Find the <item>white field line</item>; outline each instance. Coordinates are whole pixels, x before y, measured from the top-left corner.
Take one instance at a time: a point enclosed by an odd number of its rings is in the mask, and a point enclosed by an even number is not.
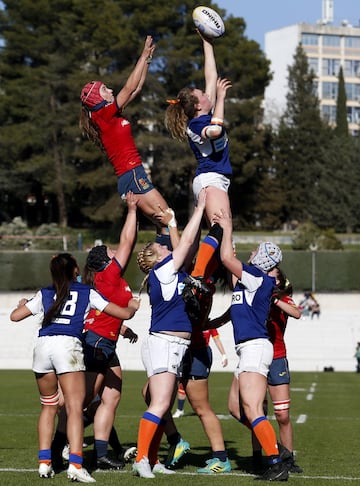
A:
[[[323,479],[331,481],[359,481],[360,477],[333,476],[312,476],[299,474],[297,475],[292,475],[291,478],[293,480],[310,480]],[[37,473],[38,469],[12,468],[0,468],[0,472],[29,473]],[[131,471],[125,470],[120,471],[94,471],[95,475],[99,475],[116,474],[114,475],[132,474]],[[221,473],[221,476],[244,477],[256,477],[253,475],[248,473],[244,473],[234,471],[227,473]],[[194,476],[203,477],[203,475],[199,473],[193,472],[181,472],[177,470],[176,473],[177,475],[188,476]],[[61,474],[65,476],[65,472],[59,474]]]

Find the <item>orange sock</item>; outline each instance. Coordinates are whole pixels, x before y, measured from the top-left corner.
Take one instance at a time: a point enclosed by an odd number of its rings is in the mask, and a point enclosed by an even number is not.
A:
[[[165,426],[165,421],[162,420],[157,429],[151,442],[149,450],[149,457],[148,455],[149,462],[151,466],[155,465],[158,461],[158,453]]]
[[[145,412],[143,416],[140,421],[137,446],[138,451],[136,459],[136,462],[139,462],[144,456],[147,457],[149,456],[150,445],[154,437],[158,427],[161,421],[161,419],[150,413]]]
[[[211,259],[214,254],[218,244],[213,238],[206,237],[204,241],[201,243],[196,259],[195,266],[191,274],[193,276],[205,276],[206,268]]]
[[[279,455],[276,436],[275,431],[266,417],[263,416],[258,418],[252,422],[252,427],[255,434],[257,438],[265,452],[267,456]]]

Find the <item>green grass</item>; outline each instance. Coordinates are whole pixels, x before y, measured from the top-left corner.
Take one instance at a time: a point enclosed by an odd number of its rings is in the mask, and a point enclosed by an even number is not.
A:
[[[291,476],[288,482],[298,486],[346,485],[360,482],[359,440],[360,422],[360,400],[359,385],[360,375],[355,373],[294,373],[292,375],[292,401],[291,414],[294,430],[294,443],[297,454],[297,462],[304,470],[304,474]],[[30,371],[14,371],[0,370],[0,428],[1,434],[0,457],[0,484],[6,486],[44,484],[44,480],[37,478],[37,418],[40,406],[34,378]],[[153,484],[188,485],[190,481],[199,485],[254,485],[251,469],[251,444],[249,431],[227,415],[227,394],[232,377],[232,373],[213,373],[210,378],[210,396],[213,407],[217,414],[222,416],[222,426],[233,470],[229,475],[205,477],[196,474],[196,468],[203,465],[209,454],[209,445],[198,418],[192,414],[188,402],[185,406],[185,416],[176,421],[180,432],[191,445],[191,450],[181,463],[177,474],[171,477],[157,477]],[[124,445],[136,443],[139,419],[145,409],[141,396],[141,388],[145,379],[145,373],[125,371],[123,395],[116,419],[116,427]],[[125,470],[118,472],[93,472],[98,484],[109,486],[121,484],[129,486],[146,481],[131,475],[131,466],[127,465]],[[92,427],[85,430],[85,441],[91,444],[84,452],[85,461],[89,462],[92,452]],[[58,486],[69,484],[64,472],[49,483]],[[159,456],[165,458],[168,444],[163,440]],[[307,417],[304,423],[297,423],[298,418],[303,415]],[[276,423],[272,422],[277,431]]]

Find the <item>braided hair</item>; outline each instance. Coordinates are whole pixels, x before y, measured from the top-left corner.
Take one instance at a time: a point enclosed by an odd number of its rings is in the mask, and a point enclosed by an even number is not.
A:
[[[137,259],[137,263],[139,268],[142,272],[146,274],[142,282],[140,287],[139,294],[140,295],[147,283],[150,271],[155,265],[157,261],[157,254],[155,250],[153,242],[149,242],[138,252]]]

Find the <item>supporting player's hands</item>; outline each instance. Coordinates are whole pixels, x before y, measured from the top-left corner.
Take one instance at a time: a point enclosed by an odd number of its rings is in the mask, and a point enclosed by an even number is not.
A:
[[[132,191],[128,191],[128,192],[125,197],[126,202],[128,207],[128,211],[136,211],[137,209],[137,205],[139,200],[138,196],[134,195]]]
[[[226,212],[225,210],[221,209],[215,213],[214,214],[212,218],[212,224],[218,223],[223,229],[232,229],[232,220],[231,215]]]
[[[207,195],[206,188],[203,188],[200,192],[198,196],[197,204],[197,208],[204,210],[206,206],[206,199]]]
[[[157,222],[164,226],[168,226],[173,228],[177,228],[177,223],[173,209],[169,208],[163,209],[159,204],[159,212],[154,215],[155,218]]]

